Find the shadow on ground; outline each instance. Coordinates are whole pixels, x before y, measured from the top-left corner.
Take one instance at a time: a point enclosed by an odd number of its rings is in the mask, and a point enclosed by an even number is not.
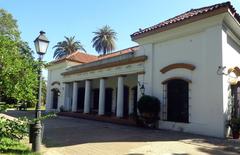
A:
[[[209,137],[195,135],[178,132],[162,130],[157,130],[141,128],[130,126],[118,125],[114,124],[88,120],[64,117],[56,117],[44,121],[44,136],[43,143],[48,147],[59,147],[76,145],[88,143],[97,143],[120,142],[148,142],[179,141],[189,144],[203,146],[199,148],[199,152],[204,152],[210,154],[222,154],[221,151],[229,152],[230,155],[233,152],[240,154],[240,148],[239,143],[235,143],[227,141],[227,140]],[[35,116],[33,111],[18,112],[20,111],[8,111],[7,114],[15,117],[20,116],[26,116],[31,117]],[[207,143],[209,145],[215,146],[211,148],[207,148],[203,145]],[[181,154],[174,154],[177,155],[189,155],[185,153]],[[143,155],[141,154],[128,154],[131,155]]]

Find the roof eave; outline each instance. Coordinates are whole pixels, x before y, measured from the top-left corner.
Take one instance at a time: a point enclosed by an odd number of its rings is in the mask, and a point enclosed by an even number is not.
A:
[[[90,66],[79,69],[74,69],[76,70],[67,71],[60,74],[64,76],[68,75],[80,73],[91,71],[99,70],[102,69],[114,67],[123,65],[136,63],[141,62],[145,62],[143,61],[147,60],[147,56],[143,55],[144,56],[140,56],[131,58],[118,61],[114,62],[111,62],[99,65],[94,66]]]
[[[228,12],[228,7],[224,7],[220,8],[216,10],[202,14],[196,16],[190,17],[192,18],[185,19],[181,21],[167,25],[167,26],[156,28],[158,29],[150,30],[150,31],[135,35],[133,33],[131,36],[132,41],[135,41],[141,38],[149,36],[154,34],[159,33],[176,28],[184,25],[188,24],[204,19],[209,18],[209,17],[224,13],[224,12]]]
[[[46,68],[50,67],[54,65],[56,65],[62,63],[66,63],[68,61],[79,63],[83,63],[85,62],[76,61],[78,60],[74,60],[62,59],[64,60],[60,60],[55,62],[50,62],[46,64]]]

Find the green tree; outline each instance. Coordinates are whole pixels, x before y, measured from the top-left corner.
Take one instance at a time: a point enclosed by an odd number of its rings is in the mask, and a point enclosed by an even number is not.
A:
[[[38,90],[37,87],[38,86],[37,77],[38,62],[34,60],[34,58],[32,55],[32,51],[26,42],[22,41],[20,37],[20,33],[18,29],[17,22],[12,16],[11,14],[0,8],[0,98],[10,99],[8,98],[13,99],[19,101],[27,101],[36,102],[36,95]]]
[[[20,38],[20,32],[18,30],[17,21],[14,19],[13,18],[11,14],[6,11],[2,9],[0,9],[0,35],[2,36],[6,36],[13,40],[19,40]]]
[[[65,35],[65,38],[66,40],[58,42],[53,48],[55,48],[54,55],[53,57],[57,59],[70,54],[79,50],[86,52],[86,51],[80,41],[75,41],[75,36],[71,37],[66,37]]]
[[[108,26],[107,25],[103,27],[98,30],[99,31],[93,32],[95,35],[93,39],[92,40],[93,45],[92,45],[98,53],[103,53],[103,55],[104,55],[113,51],[113,49],[114,51],[116,46],[115,43],[116,39],[117,39],[116,37],[117,33],[112,29]]]
[[[20,54],[19,50],[18,45],[19,44],[14,41],[9,39],[8,37],[0,36],[0,67],[1,65],[0,74],[0,96],[6,96],[11,98],[15,98],[18,101],[29,101],[36,102],[37,84],[37,67],[33,67],[36,66],[36,62],[32,61],[29,61],[29,58],[26,58]]]
[[[31,59],[29,60],[34,61],[33,52],[33,50],[29,47],[28,43],[23,41],[19,41],[18,45],[20,54],[26,58]]]
[[[2,9],[0,9],[0,36],[4,36],[7,37],[11,40],[16,41],[18,45],[17,46],[19,47],[20,53],[26,57],[30,58],[30,59],[34,60],[33,55],[32,57],[33,52],[29,46],[27,42],[22,41],[20,37],[20,33],[18,29],[17,22],[17,20],[13,19],[12,15],[6,11]]]
[[[43,77],[42,84],[42,104],[45,105],[46,104],[46,100],[47,88],[47,82]]]

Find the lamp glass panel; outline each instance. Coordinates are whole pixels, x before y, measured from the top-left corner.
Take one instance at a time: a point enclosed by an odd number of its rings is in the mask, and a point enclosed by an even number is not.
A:
[[[48,42],[43,41],[39,41],[39,53],[45,54],[47,50],[48,46]]]
[[[34,41],[36,51],[39,52],[40,51],[39,46],[39,42],[38,41]]]

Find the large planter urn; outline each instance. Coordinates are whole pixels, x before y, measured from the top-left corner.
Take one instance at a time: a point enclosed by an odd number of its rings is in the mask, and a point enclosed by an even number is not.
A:
[[[239,139],[239,134],[240,136],[239,131],[232,131],[232,135],[233,139]]]
[[[240,134],[239,136],[240,130],[240,118],[231,118],[228,122],[228,126],[231,128],[232,134],[233,139],[239,139]]]

